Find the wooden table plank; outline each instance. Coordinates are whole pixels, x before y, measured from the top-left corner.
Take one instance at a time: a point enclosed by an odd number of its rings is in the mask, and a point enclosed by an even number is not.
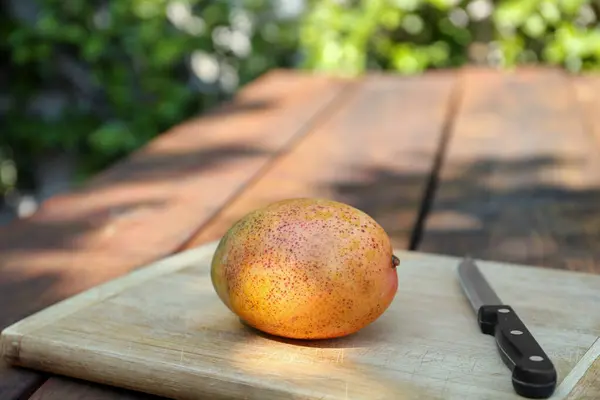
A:
[[[264,176],[206,226],[187,247],[192,247],[221,237],[233,222],[248,212],[280,199],[295,197],[324,197],[345,202],[365,211],[375,218],[389,233],[395,246],[399,248],[408,248],[440,140],[455,81],[454,74],[444,73],[412,78],[403,78],[391,76],[370,76],[360,81],[344,105],[334,117],[304,138],[293,152],[279,159]]]
[[[284,197],[310,195],[332,196],[362,207],[374,213],[385,208],[396,227],[395,239],[397,244],[407,247],[436,151],[454,82],[453,74],[441,74],[424,80],[375,77],[363,84],[358,84],[347,104],[329,121],[300,142],[295,149],[270,168],[261,179],[208,224],[187,247],[206,241],[228,225],[239,213],[248,211],[247,204],[258,194],[261,204]],[[65,390],[57,390],[52,379],[37,392],[36,396],[43,394],[45,399],[76,399],[88,390],[86,386],[76,390],[70,387],[67,398]],[[365,200],[365,185],[369,187],[371,180],[380,178],[381,174],[387,177],[386,184],[366,198],[367,203],[359,203]],[[96,396],[102,392],[104,397],[111,398],[111,389],[94,388]],[[312,163],[320,163],[310,169],[306,169],[308,159]],[[340,184],[340,177],[349,172],[347,181]],[[398,124],[393,121],[400,114],[403,123]],[[288,180],[291,186],[281,185],[281,179]],[[397,175],[390,174],[394,170],[403,172]],[[342,150],[336,151],[337,145]]]
[[[573,81],[576,93],[581,105],[582,105],[584,116],[588,128],[594,135],[600,149],[600,115],[598,112],[600,109],[600,74],[596,73],[597,74],[588,74],[581,76],[577,76],[573,77]]]
[[[461,256],[469,253],[479,258],[600,273],[600,160],[598,148],[582,117],[582,113],[568,77],[559,71],[538,69],[522,70],[515,74],[473,69],[463,73],[464,97],[452,131],[431,210],[426,222],[419,250]]]
[[[460,255],[466,249],[477,256],[563,268],[598,271],[598,258],[591,248],[598,238],[598,170],[590,128],[583,121],[575,99],[577,92],[568,87],[565,76],[555,71],[523,70],[517,75],[502,75],[492,71],[465,70],[464,103],[456,122],[442,169],[439,189],[433,202],[431,218],[427,219],[418,249]],[[229,195],[230,204],[219,212],[219,204],[207,213],[203,221],[212,220],[194,235],[189,230],[170,243],[183,243],[191,236],[186,248],[217,238],[236,219],[251,209],[283,197],[300,196],[327,196],[356,205],[375,216],[391,234],[395,245],[407,248],[430,170],[433,163],[454,82],[451,74],[441,74],[434,78],[400,78],[372,76],[369,82],[341,95],[347,102],[334,116],[302,139],[293,150],[272,164],[267,161],[255,171],[253,183],[246,191],[243,183],[238,185],[237,196]],[[153,174],[164,180],[177,176],[179,168],[171,160],[149,165],[140,156],[137,174],[125,164],[98,178],[91,187],[100,190],[123,184],[120,200],[136,193],[127,189],[133,182],[143,187],[154,179]],[[45,383],[34,395],[34,399],[142,399],[141,395],[54,377]],[[172,157],[186,167],[189,190],[180,190],[175,207],[180,209],[207,196],[195,194],[194,156],[184,159]],[[308,88],[311,78],[295,85],[296,103],[310,109],[310,96],[321,90],[341,90],[339,84],[322,83],[322,89]],[[598,368],[593,367],[578,385],[579,395],[591,399],[599,390]],[[150,209],[150,216],[135,217],[130,226],[161,226],[155,216],[148,224],[139,222],[154,214]],[[39,279],[42,293],[51,293],[55,284],[43,274]],[[260,113],[269,112],[251,97],[244,109]],[[53,215],[83,206],[66,201]],[[262,126],[273,125],[282,107],[273,112]],[[15,386],[3,386],[3,375],[0,369],[0,399],[6,392]],[[295,143],[305,130],[300,128],[286,143]],[[117,229],[120,239],[138,231]],[[149,194],[164,193],[165,186],[156,185]],[[191,215],[183,212],[174,217],[178,223]],[[287,101],[287,93],[280,87],[279,101]],[[90,242],[86,239],[83,244],[72,243],[78,252]],[[514,205],[515,200],[526,201],[522,211]],[[510,234],[525,242],[525,246],[510,240]],[[373,138],[361,142],[358,138],[371,134]],[[313,110],[331,104],[328,99]],[[220,182],[218,175],[207,182]],[[91,247],[98,253],[103,247]],[[296,116],[285,117],[297,122]],[[149,251],[139,246],[138,252]],[[4,298],[0,290],[0,305]]]
[[[69,399],[84,400],[160,400],[164,398],[139,392],[121,389],[98,384],[60,377],[54,377],[43,384],[30,399],[33,400]]]
[[[600,359],[596,359],[594,362],[577,384],[566,400],[596,400],[600,399]]]
[[[0,363],[0,399],[6,399],[10,400],[17,399],[26,399],[46,380],[45,375],[32,370],[18,367],[12,367],[6,364],[6,363],[3,359]]]
[[[167,133],[133,156],[100,175],[82,190],[52,199],[32,218],[9,225],[0,231],[0,328],[64,298],[108,280],[178,250],[192,234],[238,193],[272,161],[296,142],[321,115],[326,115],[346,86],[345,82],[321,76],[300,75],[292,72],[276,71],[248,86],[233,103],[205,116],[187,122]],[[20,398],[13,389],[21,385],[26,392],[40,382],[38,377],[19,373],[0,366],[0,399]],[[72,389],[74,399],[78,392]]]

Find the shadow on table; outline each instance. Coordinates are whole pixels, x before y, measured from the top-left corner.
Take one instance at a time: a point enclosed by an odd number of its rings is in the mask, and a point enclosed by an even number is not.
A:
[[[561,174],[572,171],[577,178],[585,165],[581,161],[545,157],[511,160],[485,159],[469,164],[449,166],[448,173],[437,189],[429,211],[422,222],[414,217],[423,199],[423,183],[429,176],[379,168],[358,168],[356,180],[335,182],[324,188],[335,199],[346,202],[367,212],[383,226],[393,239],[402,236],[412,236],[416,250],[460,256],[469,253],[480,258],[598,272],[600,233],[600,192],[598,185],[585,188],[573,188],[562,184]],[[67,262],[85,247],[87,237],[93,238],[96,247],[92,250],[101,260],[110,250],[110,232],[105,229],[110,218],[132,218],[135,226],[134,212],[161,212],[168,204],[169,198],[160,189],[136,200],[119,197],[95,205],[93,195],[83,209],[65,206],[58,211],[42,211],[26,224],[14,224],[0,231],[0,295],[14,303],[1,302],[0,328],[73,292],[100,282],[92,281],[66,289],[66,285],[74,284],[61,271],[60,262]],[[178,175],[176,170],[158,172],[174,163],[182,162],[188,168],[186,173],[195,175],[243,158],[260,154],[261,149],[233,146],[214,150],[214,154],[204,152],[163,156],[138,163],[136,172],[123,176],[121,183],[160,182],[167,183]],[[24,271],[9,260],[22,252],[39,253],[39,258]],[[353,379],[362,379],[366,383],[378,382],[383,387],[388,384],[368,376],[357,377],[348,372]],[[110,269],[111,257],[97,265]],[[115,269],[112,273],[116,276],[127,271]],[[118,256],[126,260],[129,255],[125,251]],[[415,226],[422,231],[413,235]],[[101,279],[110,278],[110,271]],[[90,268],[88,264],[77,268]],[[245,351],[241,348],[231,350]]]
[[[220,197],[211,202],[211,184],[218,183],[211,176],[242,160],[267,154],[267,151],[255,146],[238,143],[169,154],[159,152],[132,160],[123,168],[117,165],[106,172],[105,176],[79,190],[52,198],[33,216],[24,220],[13,221],[0,229],[0,329],[12,322],[92,284],[100,283],[97,279],[90,278],[88,283],[71,282],[73,274],[66,277],[62,271],[90,270],[80,275],[116,276],[149,260],[143,257],[143,253],[153,253],[151,257],[162,257],[173,251],[181,244],[179,239],[174,248],[163,248],[167,245],[148,241],[157,235],[151,231],[165,229],[169,223],[176,224],[169,216],[169,211],[176,207],[178,191],[188,177],[201,178],[209,175],[209,185],[205,188],[206,204],[196,204],[202,213],[209,213],[211,203],[222,203]],[[77,265],[77,256],[87,256],[85,265]],[[21,265],[22,255],[27,255],[27,265]],[[118,264],[134,263],[126,268]],[[88,262],[95,258],[98,262],[93,265]]]
[[[114,165],[111,169],[91,180],[85,188],[101,189],[99,188],[127,184],[138,184],[146,182],[156,182],[161,180],[176,183],[190,177],[197,177],[209,171],[225,167],[229,164],[245,159],[273,153],[250,143],[233,143],[231,144],[218,144],[208,148],[180,150],[171,154],[167,151],[145,154],[141,157],[132,157]]]
[[[111,386],[104,385],[72,378],[67,378],[53,375],[53,379],[49,380],[43,384],[39,391],[40,397],[34,396],[30,400],[57,399],[70,398],[75,391],[79,399],[102,400],[159,400],[164,398],[140,392],[136,392]]]
[[[51,199],[33,216],[23,221],[15,220],[0,228],[0,330],[17,321],[58,301],[175,251],[180,241],[170,248],[155,242],[143,242],[150,228],[141,221],[153,219],[152,230],[163,229],[169,220],[162,220],[161,214],[167,215],[176,198],[178,184],[184,182],[187,177],[203,177],[246,159],[270,153],[252,144],[233,143],[198,149],[192,148],[172,154],[168,152],[157,152],[130,160],[125,166],[116,165],[84,188]],[[25,369],[4,366],[0,370],[0,397],[14,399],[31,392],[45,380],[44,375]],[[79,389],[94,398],[114,398],[109,395],[117,393],[122,398],[149,398],[98,386],[79,385]],[[58,385],[51,379],[44,388],[44,396],[51,392],[52,398],[62,398],[65,389],[78,384]],[[210,187],[206,187],[206,196],[210,199]],[[27,266],[21,263],[26,254]]]
[[[402,216],[409,210],[418,207],[425,194],[413,191],[425,177],[418,174],[409,174],[377,168],[359,171],[365,178],[360,181],[337,182],[332,185],[335,196],[365,211],[375,218],[394,239],[412,232],[412,248],[416,250],[458,256],[468,254],[487,259],[600,273],[600,180],[590,180],[584,170],[583,161],[545,157],[535,157],[512,160],[484,159],[472,163],[450,166],[442,182],[438,182],[432,203],[426,205],[426,214],[422,222],[412,218],[410,226]],[[567,184],[579,180],[593,183],[579,188]]]
[[[324,189],[335,199],[346,202],[367,212],[381,224],[393,239],[412,237],[412,249],[459,256],[469,253],[481,258],[587,271],[599,271],[600,215],[600,183],[586,188],[567,187],[562,177],[568,173],[583,180],[583,161],[548,157],[536,157],[512,160],[484,159],[468,164],[450,165],[422,221],[415,217],[424,197],[423,188],[427,175],[386,169],[357,167],[356,180],[333,182]],[[109,172],[118,175],[116,184],[165,184],[134,198],[117,191],[114,198],[104,192],[100,198],[94,194],[104,189],[100,184],[67,197],[50,200],[59,203],[33,216],[26,224],[15,223],[0,230],[0,285],[15,288],[11,298],[18,293],[27,293],[51,301],[53,288],[61,285],[60,266],[54,267],[44,260],[66,260],[93,240],[99,256],[111,249],[110,245],[116,236],[110,229],[112,223],[137,224],[145,218],[165,211],[170,205],[169,185],[178,178],[201,175],[248,157],[264,154],[262,149],[241,144],[179,154],[151,156],[134,161],[129,173]],[[25,252],[32,254],[39,253],[39,268],[20,271],[18,266],[6,267],[11,258]],[[132,251],[145,245],[131,241]],[[63,259],[51,258],[62,252]],[[210,199],[211,193],[207,187],[205,196]],[[404,238],[402,247],[409,247]]]
[[[109,168],[87,182],[85,188],[97,188],[114,185],[171,179],[179,180],[217,168],[222,168],[231,163],[247,158],[267,154],[273,152],[256,145],[252,140],[252,135],[248,135],[247,140],[240,139],[235,142],[220,139],[229,136],[238,137],[220,125],[223,120],[232,118],[231,125],[235,127],[244,122],[248,123],[247,119],[257,118],[261,113],[278,107],[281,101],[274,98],[258,98],[254,99],[236,99],[207,111],[196,118],[191,118],[163,134],[147,146],[115,163]]]

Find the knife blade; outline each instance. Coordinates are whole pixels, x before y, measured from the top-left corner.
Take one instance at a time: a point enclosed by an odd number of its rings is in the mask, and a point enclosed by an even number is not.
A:
[[[557,374],[554,365],[533,336],[511,306],[503,303],[489,284],[471,257],[465,257],[458,266],[458,273],[459,281],[465,294],[477,316],[477,321],[482,333],[494,336],[501,359],[512,373],[512,384],[515,391],[523,397],[532,398],[547,398],[551,396],[556,388]]]

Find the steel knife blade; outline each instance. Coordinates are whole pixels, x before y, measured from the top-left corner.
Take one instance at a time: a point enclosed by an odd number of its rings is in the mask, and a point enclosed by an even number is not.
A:
[[[551,396],[556,388],[557,374],[554,365],[533,336],[511,306],[503,303],[489,284],[471,257],[465,257],[458,265],[458,280],[477,317],[477,322],[482,333],[494,336],[501,359],[512,373],[512,384],[514,389],[519,395],[529,398],[547,398]]]

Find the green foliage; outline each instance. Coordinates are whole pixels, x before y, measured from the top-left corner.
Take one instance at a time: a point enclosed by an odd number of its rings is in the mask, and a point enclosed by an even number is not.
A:
[[[467,62],[483,63],[506,67],[527,63],[544,63],[563,67],[574,72],[597,69],[600,64],[600,46],[599,3],[585,0],[510,0],[493,2],[489,0],[459,1],[451,0],[319,0],[312,3],[311,9],[304,18],[300,38],[305,54],[304,67],[350,75],[358,74],[367,69],[392,70],[407,74],[419,73],[427,69],[459,66]]]
[[[276,0],[7,0],[0,5],[0,60],[5,67],[0,71],[0,87],[8,87],[8,92],[0,92],[0,191],[32,181],[34,161],[42,154],[57,151],[78,154],[84,177],[99,170],[190,116],[200,113],[232,95],[238,88],[273,67],[294,67],[297,52],[302,55],[302,67],[354,76],[368,69],[389,70],[411,75],[433,68],[457,67],[469,62],[506,67],[527,63],[544,63],[559,66],[574,72],[598,69],[600,65],[600,2],[582,0],[309,0],[309,8],[298,18],[275,18]]]
[[[10,190],[14,188],[17,182],[17,171],[12,155],[6,154],[8,150],[0,148],[0,194]]]
[[[19,18],[3,3],[1,11],[5,46],[1,50],[9,59],[9,87],[10,107],[5,112],[0,145],[10,149],[25,174],[34,159],[44,152],[56,150],[78,153],[84,171],[95,172],[186,118],[203,111],[231,95],[236,89],[272,67],[288,66],[296,46],[293,24],[274,21],[268,0],[214,1],[190,0],[126,0],[104,1],[69,0],[16,0],[31,11],[34,20]]]

